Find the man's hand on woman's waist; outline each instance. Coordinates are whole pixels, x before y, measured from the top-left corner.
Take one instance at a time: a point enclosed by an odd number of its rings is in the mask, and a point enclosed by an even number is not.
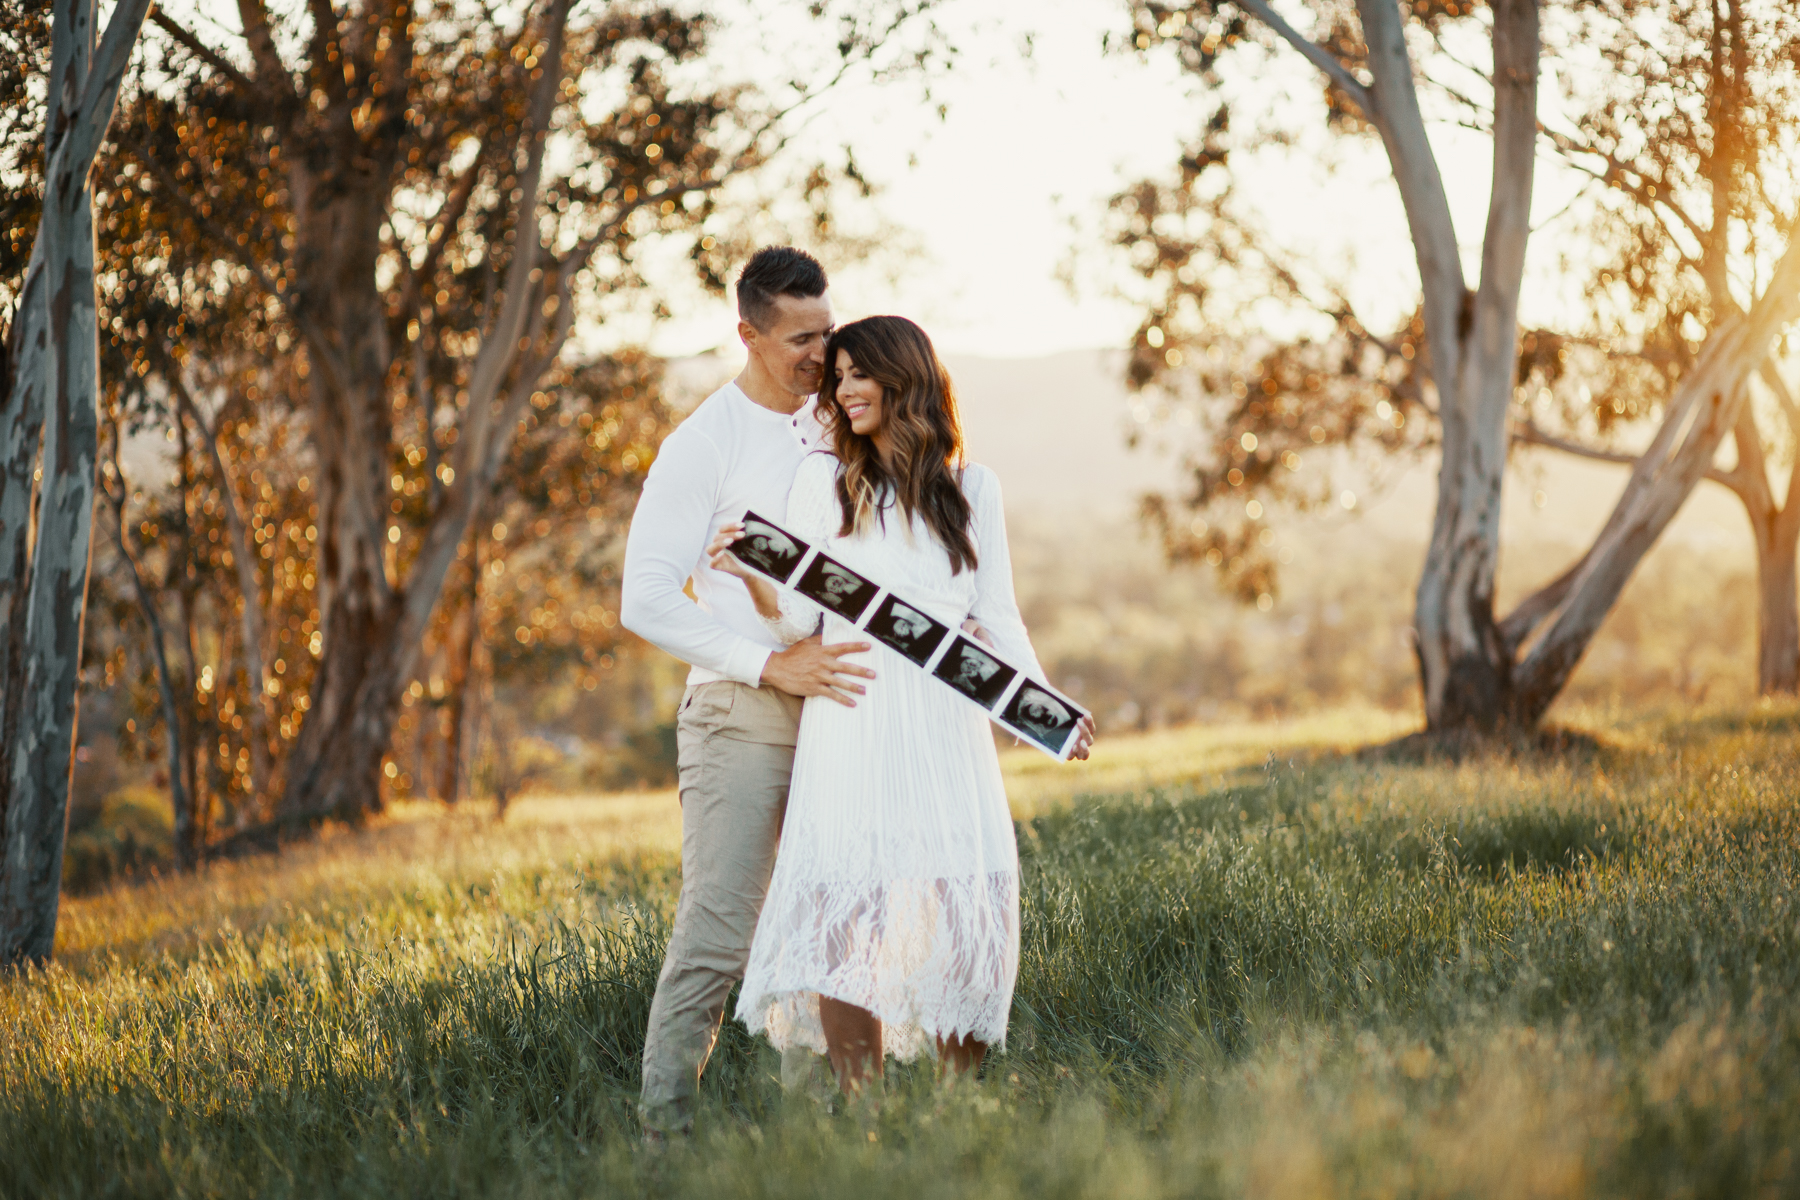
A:
[[[869,642],[846,642],[823,645],[821,635],[816,634],[769,656],[763,668],[760,682],[797,696],[824,696],[848,707],[856,707],[854,696],[867,693],[865,687],[854,680],[858,678],[874,679],[875,673],[868,668],[842,661],[842,656],[871,650]]]

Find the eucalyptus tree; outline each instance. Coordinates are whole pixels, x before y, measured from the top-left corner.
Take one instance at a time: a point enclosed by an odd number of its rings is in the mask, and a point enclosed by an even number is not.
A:
[[[301,731],[288,756],[278,817],[287,822],[360,814],[379,804],[383,759],[447,576],[496,482],[520,424],[541,401],[580,311],[600,317],[642,278],[633,251],[642,239],[682,237],[702,278],[724,279],[730,242],[714,223],[733,180],[774,170],[795,109],[860,63],[875,71],[912,62],[932,40],[903,37],[924,3],[812,7],[838,46],[831,71],[759,93],[717,57],[714,18],[692,8],[622,0],[572,12],[566,1],[537,6],[369,0],[291,10],[240,0],[240,30],[229,38],[159,10],[175,82],[142,97],[120,142],[139,159],[138,188],[151,203],[180,214],[184,235],[202,242],[270,312],[270,353],[291,355],[303,388],[316,503],[318,651]],[[420,496],[427,509],[417,520],[401,519]]]
[[[150,0],[119,0],[102,35],[97,0],[55,0],[51,7],[49,68],[42,103],[41,201],[30,257],[19,282],[0,383],[0,633],[0,966],[47,960],[53,949],[76,726],[76,687],[80,666],[98,446],[98,353],[90,170],[106,132]],[[31,45],[30,13],[10,17],[21,45]],[[28,83],[8,100],[30,112],[34,100]]]
[[[1557,156],[1590,180],[1578,225],[1584,248],[1580,314],[1566,326],[1527,334],[1527,377],[1516,430],[1519,440],[1603,461],[1634,463],[1626,441],[1639,424],[1659,418],[1708,337],[1751,307],[1800,214],[1800,12],[1778,0],[1594,0],[1577,8],[1564,85],[1575,118],[1548,134]],[[1779,473],[1800,437],[1800,406],[1781,363],[1752,345],[1742,366],[1754,373],[1750,399],[1739,407],[1731,431],[1735,462],[1708,470],[1707,478],[1731,490],[1745,506],[1758,561],[1758,688],[1764,693],[1800,691],[1800,612],[1796,603],[1796,544],[1800,537],[1800,472]]]
[[[1561,689],[1640,559],[1708,470],[1744,404],[1748,377],[1800,305],[1800,244],[1779,246],[1739,311],[1715,324],[1670,392],[1657,428],[1598,537],[1569,569],[1501,617],[1494,612],[1502,489],[1516,406],[1522,348],[1518,317],[1539,153],[1540,9],[1534,1],[1328,0],[1310,7],[1311,29],[1299,29],[1262,0],[1205,0],[1194,4],[1133,3],[1137,48],[1167,44],[1202,82],[1218,83],[1226,56],[1297,52],[1323,76],[1325,124],[1336,135],[1379,143],[1404,209],[1420,286],[1419,308],[1392,329],[1371,328],[1341,286],[1282,249],[1257,222],[1233,170],[1248,143],[1217,89],[1208,87],[1203,131],[1170,181],[1148,181],[1122,192],[1113,205],[1114,237],[1153,290],[1129,368],[1138,387],[1162,386],[1204,408],[1191,492],[1181,501],[1153,497],[1146,506],[1176,555],[1201,553],[1235,573],[1244,589],[1266,591],[1273,566],[1254,552],[1263,539],[1258,493],[1320,503],[1328,491],[1299,473],[1322,445],[1432,447],[1441,457],[1433,527],[1417,591],[1413,626],[1428,727],[1437,732],[1535,724]],[[1476,279],[1469,279],[1422,98],[1429,90],[1418,63],[1471,32],[1488,45],[1472,123],[1486,139],[1492,179]],[[1234,333],[1227,311],[1248,296],[1306,318]]]

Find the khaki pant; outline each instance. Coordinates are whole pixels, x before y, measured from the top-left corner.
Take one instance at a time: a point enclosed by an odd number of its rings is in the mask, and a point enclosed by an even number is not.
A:
[[[690,1127],[699,1077],[715,1045],[728,993],[745,972],[751,941],[772,872],[787,797],[802,700],[773,688],[718,681],[687,689],[677,721],[683,880],[671,939],[650,1012],[643,1062],[641,1113],[646,1126],[672,1133]]]

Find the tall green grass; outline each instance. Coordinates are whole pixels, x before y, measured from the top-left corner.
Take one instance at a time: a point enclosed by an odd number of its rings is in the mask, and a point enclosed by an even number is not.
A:
[[[943,1089],[922,1069],[893,1071],[880,1107],[822,1105],[780,1092],[774,1055],[729,1022],[706,1080],[700,1135],[652,1154],[636,1138],[637,1058],[677,878],[669,853],[616,851],[411,863],[392,885],[300,901],[253,924],[159,954],[90,954],[78,963],[0,985],[0,1195],[834,1196],[1793,1195],[1800,1184],[1800,920],[1793,891],[1800,858],[1800,709],[1767,707],[1671,720],[1621,718],[1557,756],[1499,753],[1454,764],[1291,746],[1200,780],[1056,805],[1021,823],[1025,951],[1008,1046],[975,1084]]]

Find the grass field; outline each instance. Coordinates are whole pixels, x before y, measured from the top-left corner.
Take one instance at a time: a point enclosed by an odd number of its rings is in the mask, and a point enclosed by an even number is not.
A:
[[[678,812],[668,793],[520,801],[499,828],[475,814],[412,809],[285,854],[65,902],[56,966],[0,985],[0,1196],[962,1196],[1776,1196],[1800,1194],[1800,813],[1800,706],[1763,706],[1670,716],[1591,714],[1569,750],[1432,763],[1357,747],[1392,739],[1404,723],[1372,712],[1117,739],[1076,769],[1014,752],[1007,763],[1024,864],[1024,954],[1008,1048],[974,1085],[942,1090],[925,1071],[892,1071],[880,1109],[829,1110],[778,1088],[774,1054],[729,1024],[707,1078],[700,1134],[658,1156],[640,1147],[633,1114],[642,1031],[677,881]]]

